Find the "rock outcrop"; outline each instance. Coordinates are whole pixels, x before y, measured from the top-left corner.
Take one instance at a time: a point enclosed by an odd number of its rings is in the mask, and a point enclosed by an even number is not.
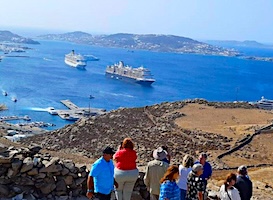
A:
[[[196,103],[209,105],[217,107],[242,108],[252,108],[254,107],[246,103],[210,103],[205,100],[199,99],[174,102],[172,103],[165,103],[138,108],[121,108],[100,116],[88,118],[84,118],[72,125],[69,125],[59,130],[54,131],[47,134],[39,135],[23,140],[22,142],[29,145],[33,142],[40,145],[44,148],[55,151],[59,150],[83,155],[95,159],[100,156],[103,148],[107,145],[114,147],[118,147],[120,143],[125,137],[129,137],[133,138],[138,156],[138,166],[142,166],[151,160],[150,155],[153,149],[163,145],[170,147],[170,151],[173,163],[181,163],[183,157],[186,153],[196,157],[200,151],[218,150],[225,151],[230,148],[229,143],[231,139],[215,133],[208,133],[197,130],[188,130],[178,127],[175,123],[175,119],[185,116],[179,110],[189,103]],[[217,167],[217,163],[212,163],[214,167]]]

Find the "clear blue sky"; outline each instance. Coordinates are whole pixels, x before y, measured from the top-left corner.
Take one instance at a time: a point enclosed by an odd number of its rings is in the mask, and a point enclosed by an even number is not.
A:
[[[66,0],[2,0],[0,6],[0,30],[6,29],[11,27],[34,28],[59,31],[63,32],[70,31],[84,31],[90,33],[132,33],[145,34],[149,33],[164,34],[170,34],[188,37],[195,39],[245,40],[256,40],[262,42],[273,42],[273,0],[168,0]],[[54,31],[49,32],[54,34]]]

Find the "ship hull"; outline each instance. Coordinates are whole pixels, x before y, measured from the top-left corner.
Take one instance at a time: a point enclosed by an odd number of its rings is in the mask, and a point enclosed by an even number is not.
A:
[[[65,59],[65,63],[70,66],[72,67],[79,68],[85,68],[86,66],[86,64],[73,63],[66,60]]]
[[[124,81],[128,82],[135,83],[145,86],[151,86],[151,84],[155,81],[153,80],[140,80],[124,76],[122,76],[120,75],[107,72],[106,73],[105,75],[110,78]]]

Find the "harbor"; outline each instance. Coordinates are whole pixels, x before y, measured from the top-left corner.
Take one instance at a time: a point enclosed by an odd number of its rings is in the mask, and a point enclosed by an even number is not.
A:
[[[55,108],[51,107],[48,108],[48,113],[52,115],[57,115],[64,120],[75,121],[79,119],[84,117],[100,115],[105,113],[106,111],[105,109],[91,108],[90,106],[86,108],[84,107],[79,107],[69,100],[61,100],[60,102],[70,110],[55,110]]]

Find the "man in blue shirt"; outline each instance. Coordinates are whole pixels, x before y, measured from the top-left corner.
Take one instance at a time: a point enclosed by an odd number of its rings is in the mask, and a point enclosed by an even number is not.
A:
[[[114,165],[112,160],[114,152],[114,150],[110,147],[106,147],[103,152],[103,156],[97,160],[95,162],[92,166],[88,177],[87,184],[87,190],[86,197],[91,198],[95,197],[100,200],[110,200],[111,198],[111,192],[114,188],[114,184],[118,189],[118,185],[117,183],[114,179]]]
[[[207,154],[205,153],[201,153],[199,156],[199,161],[198,161],[193,164],[197,164],[199,163],[203,165],[203,174],[199,177],[201,177],[204,183],[205,189],[204,193],[206,190],[207,182],[208,178],[209,180],[212,174],[212,169],[211,165],[207,162],[206,163],[207,158]]]

